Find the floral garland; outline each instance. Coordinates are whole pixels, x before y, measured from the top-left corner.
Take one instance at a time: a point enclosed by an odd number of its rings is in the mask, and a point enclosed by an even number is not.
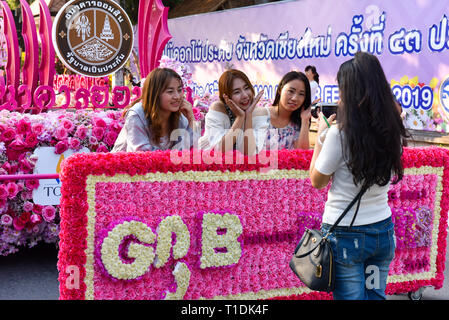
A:
[[[312,151],[283,150],[278,152],[278,169],[271,174],[264,174],[259,171],[266,165],[259,162],[238,164],[173,164],[169,152],[100,154],[76,154],[65,161],[61,177],[64,181],[61,203],[61,246],[58,263],[61,299],[281,299],[331,299],[331,294],[310,291],[292,274],[287,265],[302,227],[318,224],[327,192],[313,189],[307,179]],[[398,246],[388,279],[387,294],[410,292],[429,285],[439,288],[443,285],[447,226],[449,167],[447,150],[440,148],[405,148],[403,155],[405,174],[403,181],[391,186],[389,195],[398,238]],[[113,263],[102,270],[95,261],[102,259],[100,247],[105,229],[110,233],[111,225],[121,224],[121,213],[134,212],[133,219],[144,224],[146,229],[155,230],[155,240],[139,241],[136,230],[129,238],[130,228],[120,234],[122,241],[114,240],[113,251],[105,254],[105,258],[120,264],[132,264],[146,245],[154,247],[155,257],[140,258],[148,268],[132,275],[137,279],[118,280],[110,278],[115,274]],[[67,268],[74,265],[80,267],[80,289],[68,288],[65,284],[69,276]],[[229,258],[219,259],[212,258],[228,252],[235,252]],[[303,201],[298,201],[296,195],[302,195]],[[223,224],[226,214],[230,220]],[[227,241],[219,242],[228,235]],[[71,194],[78,194],[75,200]]]
[[[78,151],[85,146],[92,152],[109,152],[112,148],[115,141],[123,125],[120,111],[108,111],[94,112],[85,110],[69,111],[56,111],[38,115],[24,114],[2,110],[0,114],[0,174],[32,174],[38,157],[32,153],[37,148],[43,146],[50,146],[55,147],[55,154],[61,154],[68,150]],[[43,206],[33,203],[32,191],[39,187],[39,180],[20,180],[11,182],[0,181],[0,255],[8,255],[18,251],[20,247],[27,246],[32,247],[40,241],[57,244],[59,231],[59,206]]]

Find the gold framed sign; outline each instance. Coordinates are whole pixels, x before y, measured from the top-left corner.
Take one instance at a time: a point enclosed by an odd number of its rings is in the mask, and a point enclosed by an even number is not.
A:
[[[133,31],[131,22],[125,11],[115,2],[106,0],[98,1],[73,0],[64,5],[58,13],[53,24],[52,36],[55,50],[59,58],[70,70],[83,75],[93,77],[102,77],[114,73],[124,65],[131,55],[133,44]]]

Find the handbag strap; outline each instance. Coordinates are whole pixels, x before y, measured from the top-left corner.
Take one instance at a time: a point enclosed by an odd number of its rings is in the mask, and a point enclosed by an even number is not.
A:
[[[308,252],[298,255],[295,254],[296,258],[302,258],[308,255],[314,251],[317,247],[321,245],[321,243],[327,239],[328,235],[332,233],[347,213],[352,207],[355,203],[356,202],[358,202],[354,216],[351,222],[350,226],[351,228],[355,220],[356,215],[357,215],[361,200],[361,198],[366,191],[367,189],[366,187],[362,187],[362,188],[356,196],[340,216],[334,224],[324,236],[318,244],[310,250]]]
[[[359,198],[357,204],[357,205],[353,218],[349,227],[350,228],[352,228],[353,224],[355,220],[360,206],[361,198],[363,194],[362,192],[362,194]]]
[[[331,228],[329,229],[328,234],[332,233],[341,221],[349,211],[355,203],[355,202],[359,201],[352,221],[351,222],[350,226],[351,228],[355,220],[356,215],[357,215],[360,204],[361,198],[366,191],[368,189],[364,186],[359,192],[340,216]]]

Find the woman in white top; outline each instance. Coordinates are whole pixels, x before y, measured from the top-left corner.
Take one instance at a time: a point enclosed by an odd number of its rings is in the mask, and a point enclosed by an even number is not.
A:
[[[320,98],[315,99],[317,88],[318,90],[319,82],[319,75],[316,70],[315,66],[308,65],[305,69],[305,73],[310,83],[311,95],[311,104],[313,105],[317,103],[322,99]]]
[[[310,89],[309,82],[305,74],[301,72],[291,71],[284,75],[278,86],[272,108],[269,106],[270,116],[270,122],[267,133],[266,143],[265,145],[267,150],[291,149],[309,149],[309,126],[311,117],[310,100]]]
[[[214,149],[224,153],[233,150],[237,150],[246,155],[253,155],[261,151],[263,147],[269,119],[267,108],[255,107],[263,93],[261,90],[255,98],[255,92],[253,87],[247,76],[242,71],[231,69],[224,72],[219,79],[219,101],[214,102],[210,107],[205,119],[205,130],[203,136],[198,140],[199,149],[208,150]]]
[[[194,145],[194,141],[197,137],[193,133],[193,129],[196,124],[191,104],[184,98],[182,80],[181,78],[174,70],[166,68],[156,68],[149,73],[144,82],[141,98],[137,100],[129,107],[123,113],[126,118],[125,123],[114,145],[112,152],[123,151],[133,152],[136,151],[149,151],[173,149],[188,149]]]
[[[404,172],[401,160],[402,148],[406,141],[407,134],[395,104],[391,90],[379,61],[373,54],[358,52],[354,58],[342,64],[337,75],[340,97],[336,126],[328,127],[322,114],[320,113],[315,147],[310,167],[310,181],[315,188],[323,188],[332,180],[323,216],[322,231],[327,232],[362,187],[367,189],[361,200],[358,212],[353,222],[356,205],[352,208],[329,237],[335,258],[335,289],[333,293],[334,299],[385,299],[385,291],[390,262],[393,260],[395,247],[394,230],[387,194],[392,176],[394,184],[402,179]],[[327,122],[331,123],[336,115],[332,115]]]

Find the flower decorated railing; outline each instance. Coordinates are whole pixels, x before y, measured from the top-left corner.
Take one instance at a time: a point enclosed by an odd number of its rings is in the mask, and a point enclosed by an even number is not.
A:
[[[317,190],[311,186],[308,174],[312,151],[283,151],[250,159],[237,154],[221,155],[195,152],[182,155],[176,152],[162,152],[77,154],[65,159],[60,176],[62,180],[60,251],[58,264],[61,299],[330,299],[332,294],[313,292],[306,288],[291,271],[288,264],[294,249],[305,227],[314,228],[319,226],[328,188]],[[414,291],[424,286],[442,287],[446,250],[449,174],[448,151],[441,148],[406,148],[403,155],[405,170],[404,180],[390,188],[389,203],[392,209],[397,239],[396,255],[391,265],[387,289],[388,294]]]
[[[59,243],[59,205],[40,205],[33,202],[33,191],[38,188],[41,180],[28,178],[35,173],[35,167],[38,157],[34,151],[40,147],[54,147],[53,152],[60,155],[69,150],[76,152],[85,147],[90,152],[109,152],[113,145],[123,125],[122,111],[103,111],[95,112],[84,110],[72,111],[56,111],[33,115],[1,110],[0,115],[0,178],[0,233],[0,255],[7,255],[16,252],[25,246],[32,246],[41,241],[52,243]],[[44,216],[43,209],[54,214]],[[49,178],[43,175],[37,175],[41,179]]]

